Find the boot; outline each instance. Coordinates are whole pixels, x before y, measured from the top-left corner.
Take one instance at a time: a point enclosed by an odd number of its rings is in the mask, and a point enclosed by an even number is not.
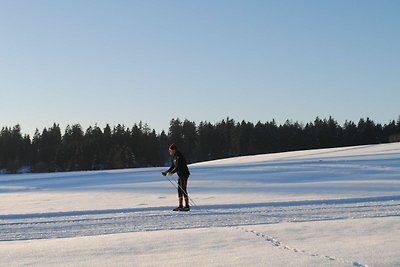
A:
[[[189,200],[189,198],[187,197],[185,197],[185,202],[186,206],[181,210],[183,211],[190,211]]]
[[[182,211],[184,209],[183,206],[179,206],[175,208],[174,207],[173,211]]]
[[[181,197],[178,198],[179,202],[179,206],[173,209],[173,211],[181,211],[183,208],[183,198]]]
[[[190,211],[190,207],[191,206],[187,205],[180,210],[181,211]]]

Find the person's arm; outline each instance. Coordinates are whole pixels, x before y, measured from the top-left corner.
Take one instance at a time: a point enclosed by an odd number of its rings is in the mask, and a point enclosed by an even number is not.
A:
[[[172,164],[168,171],[169,172],[173,174],[176,173],[179,167],[179,156],[177,155],[172,161]],[[174,165],[174,160],[175,158],[175,163]]]
[[[163,177],[164,176],[168,175],[169,176],[176,172],[177,170],[178,162],[178,158],[177,160],[177,164],[175,167],[174,161],[173,159],[170,167],[167,171],[162,172]]]

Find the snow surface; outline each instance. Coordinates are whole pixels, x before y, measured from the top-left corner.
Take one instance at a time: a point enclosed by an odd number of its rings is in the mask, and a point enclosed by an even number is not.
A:
[[[194,164],[190,166],[189,193],[195,203],[190,213],[178,213],[170,211],[176,204],[176,190],[167,179],[159,174],[166,168],[150,168],[87,172],[40,174],[0,175],[0,266],[258,266],[400,266],[400,143],[302,151],[243,157]]]

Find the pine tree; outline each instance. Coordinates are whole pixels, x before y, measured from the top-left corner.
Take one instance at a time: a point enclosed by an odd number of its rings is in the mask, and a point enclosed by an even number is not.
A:
[[[180,147],[183,152],[186,156],[186,160],[190,163],[197,161],[197,157],[195,153],[196,152],[198,135],[196,126],[195,122],[191,122],[187,119],[183,122],[182,127],[182,144],[180,144]]]

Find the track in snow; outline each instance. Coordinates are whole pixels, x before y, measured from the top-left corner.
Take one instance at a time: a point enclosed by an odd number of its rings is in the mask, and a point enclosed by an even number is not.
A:
[[[169,207],[126,209],[77,211],[52,213],[0,215],[0,241],[10,241],[39,239],[62,238],[120,233],[165,230],[196,228],[243,226],[247,225],[266,224],[285,222],[301,222],[327,220],[400,216],[400,196],[388,196],[384,197],[366,198],[288,202],[259,203],[236,205],[203,206],[188,213],[172,212]]]
[[[235,228],[239,230],[248,233],[250,233],[258,237],[263,239],[268,243],[277,248],[286,250],[291,251],[295,253],[299,253],[310,256],[311,257],[317,257],[322,258],[326,260],[333,261],[351,266],[362,267],[366,267],[369,265],[365,265],[356,261],[352,261],[345,259],[333,256],[324,255],[317,253],[312,252],[301,249],[291,247],[287,245],[286,245],[277,239],[260,232],[242,227],[237,227]]]

